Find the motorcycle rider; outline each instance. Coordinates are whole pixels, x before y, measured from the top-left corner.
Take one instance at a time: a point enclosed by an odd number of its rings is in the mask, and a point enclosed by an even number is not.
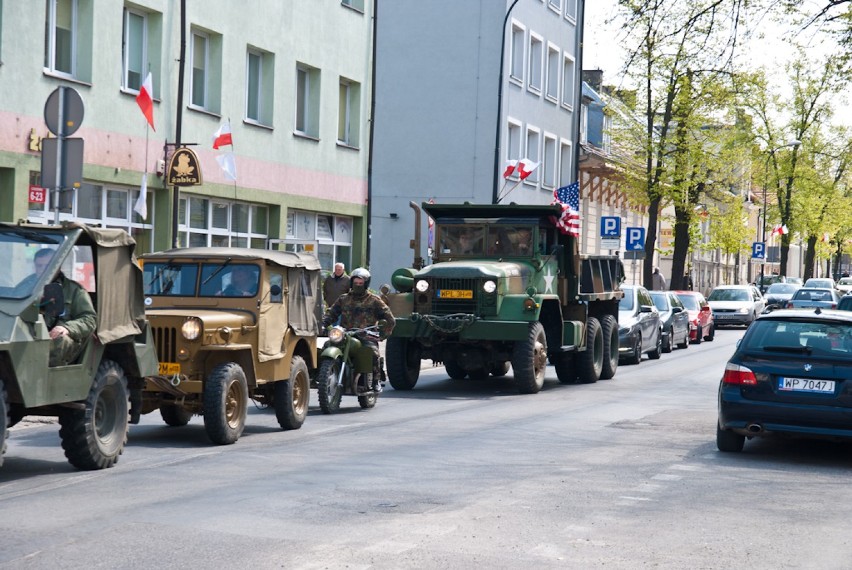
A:
[[[340,319],[339,325],[347,329],[368,327],[374,325],[380,320],[384,320],[384,324],[380,331],[379,341],[389,336],[395,325],[394,317],[390,309],[379,297],[368,290],[371,277],[369,271],[360,267],[352,271],[350,275],[350,292],[342,295],[326,310],[322,322],[325,327],[329,327]],[[382,388],[380,381],[381,373],[379,366],[380,358],[379,353],[378,340],[364,332],[357,335],[360,340],[371,348],[374,354],[373,365],[373,389],[380,392]]]

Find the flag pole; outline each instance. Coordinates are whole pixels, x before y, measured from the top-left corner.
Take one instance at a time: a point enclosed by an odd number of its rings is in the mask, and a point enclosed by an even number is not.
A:
[[[499,197],[498,198],[496,203],[499,204],[502,200],[504,198],[510,194],[513,191],[521,184],[522,180],[518,180],[505,194],[503,194]],[[504,187],[505,189],[505,185],[504,183]]]

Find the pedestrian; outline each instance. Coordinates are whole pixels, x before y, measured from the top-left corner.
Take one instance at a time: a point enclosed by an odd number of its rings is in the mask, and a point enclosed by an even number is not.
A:
[[[331,307],[342,294],[349,292],[350,288],[350,278],[345,272],[345,265],[341,262],[337,262],[334,266],[333,272],[324,279],[322,290],[323,294],[323,299],[327,307]]]
[[[652,289],[654,290],[663,291],[667,289],[667,283],[665,278],[660,272],[659,267],[655,267],[653,272],[652,279]]]

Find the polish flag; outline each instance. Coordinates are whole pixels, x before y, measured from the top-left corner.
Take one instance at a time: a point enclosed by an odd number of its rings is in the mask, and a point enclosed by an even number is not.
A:
[[[826,243],[830,242],[830,234],[827,232],[825,232],[822,237],[821,240],[821,241]]]
[[[518,169],[520,180],[524,180],[530,176],[532,172],[536,170],[540,164],[539,162],[533,162],[526,158],[519,160]]]
[[[773,229],[771,233],[771,237],[774,237],[776,235],[785,235],[789,233],[789,228],[785,225],[778,225],[773,228]]]
[[[507,163],[506,168],[503,174],[503,177],[506,178],[513,174],[516,169],[518,162],[517,160],[508,160]]]
[[[151,128],[155,131],[153,113],[153,98],[152,75],[150,71],[149,72],[137,95],[136,101]]]
[[[229,145],[233,146],[232,141],[232,136],[229,121],[221,124],[219,128],[213,136],[213,149],[218,149],[223,146]]]

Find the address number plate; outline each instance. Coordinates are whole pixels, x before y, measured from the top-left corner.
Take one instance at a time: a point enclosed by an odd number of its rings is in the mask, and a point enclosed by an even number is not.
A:
[[[835,382],[828,380],[810,379],[783,377],[779,377],[779,390],[783,391],[800,392],[834,393],[835,389]]]

